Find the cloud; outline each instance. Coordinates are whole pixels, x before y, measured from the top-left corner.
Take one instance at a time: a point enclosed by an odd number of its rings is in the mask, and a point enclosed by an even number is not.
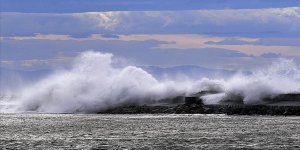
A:
[[[109,52],[129,59],[141,65],[183,65],[192,64],[216,67],[243,68],[243,65],[252,66],[267,62],[272,53],[290,57],[300,57],[299,49],[300,27],[300,7],[289,7],[287,8],[253,9],[222,9],[178,11],[123,11],[101,12],[69,13],[23,13],[7,12],[1,13],[1,60],[8,61],[29,60],[22,63],[24,67],[48,65],[48,61],[41,61],[55,58],[60,55],[67,56],[73,56],[82,51],[92,49],[98,51]]]
[[[89,40],[115,40],[119,38],[119,35],[109,34],[93,34],[89,36],[85,37],[76,37],[69,35],[51,34],[40,34],[38,33],[31,36],[16,36],[4,37],[0,37],[1,40],[5,40],[3,39],[10,40],[74,40],[78,41]]]
[[[113,35],[122,34],[201,34],[213,36],[225,36],[250,37],[254,38],[261,37],[300,37],[300,7],[290,7],[288,8],[254,9],[235,9],[213,10],[168,11],[125,11],[103,12],[72,13],[58,14],[49,14],[45,13],[41,14],[33,13],[2,13],[1,30],[3,36],[31,36],[36,33],[45,34],[52,34],[69,35],[73,37],[87,37],[93,34]]]
[[[299,6],[300,2],[296,0],[272,0],[272,2],[265,0],[253,0],[249,1],[233,0],[228,0],[220,2],[219,0],[201,0],[201,3],[197,0],[137,0],[77,0],[53,0],[49,1],[31,0],[26,0],[26,2],[23,0],[1,0],[2,4],[0,11],[5,12],[14,12],[37,13],[67,13],[86,12],[109,11],[137,11],[172,10],[180,10],[219,9],[224,9],[228,8],[233,9],[248,9],[271,8],[277,8]]]
[[[154,48],[161,49],[183,49],[181,50],[190,49],[199,49],[212,48],[233,50],[244,54],[249,55],[260,56],[261,54],[273,52],[283,55],[288,56],[295,56],[299,57],[300,55],[299,51],[300,47],[295,43],[290,45],[289,46],[287,42],[285,46],[284,43],[290,40],[284,38],[278,39],[272,39],[278,41],[272,45],[271,39],[267,38],[251,38],[229,37],[207,36],[203,35],[191,34],[145,34],[141,35],[120,35],[119,38],[120,40],[129,41],[140,41],[151,40],[164,41],[167,43],[163,43]],[[269,44],[264,44],[259,41],[268,41],[269,40]],[[298,41],[297,39],[293,39],[290,43]]]
[[[280,37],[276,38],[263,38],[258,40],[254,42],[251,43],[257,45],[261,45],[272,46],[270,45],[277,46],[298,46],[299,48],[300,44],[300,38],[283,38]]]
[[[238,38],[226,37],[228,38],[224,38],[224,40],[216,41],[211,41],[205,42],[205,44],[212,45],[255,45],[272,46],[300,46],[300,39],[298,38],[283,38],[279,37],[271,38]]]
[[[248,57],[248,55],[235,51],[226,49],[216,48],[192,48],[188,49],[168,48],[159,48],[160,45],[165,45],[171,42],[166,41],[161,41],[152,39],[140,40],[140,41],[132,39],[127,41],[123,40],[123,35],[119,39],[107,40],[93,40],[95,39],[77,41],[79,40],[17,40],[5,39],[2,43],[3,54],[1,59],[7,61],[21,61],[24,67],[32,65],[38,66],[45,65],[53,58],[60,56],[70,57],[74,56],[78,53],[83,51],[92,49],[96,51],[107,52],[112,53],[117,56],[125,58],[133,62],[137,65],[168,65],[172,66],[177,65],[186,65],[193,64],[198,65],[217,66],[217,64],[223,64],[225,59],[232,59],[244,57]],[[34,60],[48,60],[46,61],[36,61]],[[22,61],[27,59],[29,61]]]
[[[82,22],[88,23],[94,25],[95,28],[97,28],[105,30],[112,31],[120,24],[121,18],[128,14],[126,13],[128,12],[100,12],[102,13],[94,12],[89,12],[85,13],[79,13],[71,14],[71,16],[72,16],[79,19]]]
[[[6,68],[16,68],[24,70],[26,69],[49,68],[57,66],[64,66],[68,60],[65,61],[58,58],[72,58],[82,51],[91,50],[111,53],[118,57],[125,58],[131,63],[141,66],[145,65],[148,66],[168,66],[191,65],[204,66],[210,68],[235,69],[247,70],[270,63],[270,58],[272,54],[267,53],[274,53],[287,58],[293,58],[296,62],[300,62],[300,57],[295,54],[299,55],[299,51],[292,51],[295,55],[286,55],[289,50],[282,51],[278,52],[272,49],[272,46],[266,46],[271,48],[263,50],[258,49],[261,47],[243,47],[249,51],[243,52],[243,49],[239,51],[230,49],[213,47],[191,48],[176,48],[175,44],[179,41],[186,39],[194,39],[199,42],[223,40],[223,38],[215,37],[210,37],[195,35],[184,35],[182,38],[181,35],[119,35],[119,39],[111,38],[97,39],[99,35],[94,35],[95,37],[87,38],[83,40],[78,39],[62,40],[43,40],[34,39],[20,40],[4,39],[1,43],[2,49],[1,61],[2,59],[2,66],[6,66]],[[248,55],[253,51],[257,52],[256,56]],[[171,47],[165,47],[170,43]],[[232,45],[235,46],[246,46],[244,45]],[[160,41],[160,39],[164,39],[166,41]],[[227,46],[221,45],[219,47],[225,47]]]
[[[130,35],[120,35],[119,38],[120,40],[127,41],[144,41],[151,40],[164,41],[167,43],[163,43],[161,44],[157,47],[155,48],[162,48],[160,49],[167,48],[185,49],[200,48],[205,48],[209,47],[205,44],[207,41],[219,41],[224,39],[224,37],[207,36],[203,35],[191,34],[134,34]]]
[[[102,34],[101,37],[106,38],[118,39],[120,37],[118,35],[112,34]]]
[[[280,54],[274,53],[265,53],[259,56],[262,56],[260,57],[267,58],[279,58],[284,57]]]
[[[33,36],[20,36],[6,37],[7,39],[18,40],[68,40],[75,39],[68,35],[64,35],[50,34],[43,35],[41,34],[36,34]]]
[[[1,60],[0,63],[0,67],[13,69],[20,70],[32,70],[50,68],[54,68],[66,66],[70,64],[73,60],[75,58],[71,57],[64,57],[60,56],[58,57],[51,58],[37,59],[33,59],[15,60]]]
[[[228,39],[223,39],[225,40],[214,42],[216,41],[211,41],[205,42],[205,44],[214,45],[240,45],[251,44],[255,42],[252,42],[246,41],[236,38],[226,38]]]
[[[103,44],[98,47],[94,47],[95,44],[90,45],[91,49],[100,49],[116,47],[108,44],[109,43],[117,43],[125,46],[126,47],[132,47],[126,44],[133,43],[133,45],[138,43],[142,45],[141,47],[148,46],[152,49],[164,50],[165,49],[179,49],[183,50],[190,49],[204,49],[209,48],[224,49],[233,50],[244,54],[249,55],[259,56],[265,53],[276,53],[280,54],[284,56],[293,56],[300,57],[299,49],[300,47],[297,38],[248,38],[216,36],[210,36],[194,34],[141,34],[119,35],[109,35],[93,34],[89,37],[79,38],[72,37],[68,35],[42,35],[38,34],[33,36],[28,36],[6,37],[7,41],[3,44],[14,42],[13,40],[37,40],[33,43],[41,45],[38,49],[42,49],[42,44],[47,40],[53,41],[56,40],[60,40],[61,42],[66,41],[66,43],[75,43],[72,45],[78,45],[75,41],[86,43],[91,43],[98,42]],[[12,44],[11,47],[19,47]],[[26,46],[31,47],[31,44]],[[81,47],[76,47],[75,50]],[[83,47],[89,47],[88,45]],[[60,43],[59,41],[56,43]]]

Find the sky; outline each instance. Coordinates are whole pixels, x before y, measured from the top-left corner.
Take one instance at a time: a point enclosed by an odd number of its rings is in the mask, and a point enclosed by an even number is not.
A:
[[[275,60],[283,58],[292,59],[300,65],[300,0],[294,0],[183,0],[61,0],[52,0],[48,1],[36,0],[0,0],[0,56],[0,67],[8,69],[25,70],[52,69],[70,63],[76,55],[81,52],[91,50],[111,53],[118,57],[126,59],[129,63],[133,63],[139,66],[174,66],[191,65],[232,70],[248,70],[268,64]]]

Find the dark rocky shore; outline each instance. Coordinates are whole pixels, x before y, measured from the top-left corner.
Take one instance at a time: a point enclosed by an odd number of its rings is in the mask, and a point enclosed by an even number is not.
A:
[[[228,103],[228,100],[224,101],[224,102],[217,105],[204,105],[202,99],[198,97],[182,97],[183,103],[180,103],[180,99],[179,101],[177,96],[176,99],[177,104],[161,105],[130,105],[117,107],[108,109],[97,113],[102,114],[146,114],[144,113],[151,114],[159,113],[176,114],[216,114],[239,115],[272,115],[295,116],[300,116],[300,106],[298,102],[300,101],[300,94],[284,94],[271,98],[265,99],[264,102],[268,102],[267,103],[256,105],[243,104],[239,102],[237,103]],[[295,105],[292,104],[295,103]]]
[[[278,106],[256,105],[203,105],[194,104],[192,105],[188,105],[182,104],[184,105],[170,106],[149,106],[145,105],[141,106],[126,106],[109,109],[98,113],[101,114],[152,114],[157,113],[178,114],[216,114],[239,115],[273,115],[296,116],[300,116],[300,106]]]

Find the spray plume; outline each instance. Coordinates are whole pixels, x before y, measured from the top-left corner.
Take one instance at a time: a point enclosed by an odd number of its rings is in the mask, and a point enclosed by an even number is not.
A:
[[[149,104],[158,102],[163,99],[175,97],[181,95],[186,96],[200,91],[211,90],[217,90],[221,93],[203,96],[204,102],[208,104],[215,104],[233,95],[241,95],[245,103],[254,103],[261,100],[265,96],[273,96],[283,93],[300,92],[300,74],[298,66],[294,64],[292,60],[281,60],[268,69],[261,71],[257,71],[250,75],[244,75],[238,74],[229,79],[212,80],[205,78],[198,80],[186,80],[182,81],[166,80],[158,80],[142,69],[134,66],[116,67],[114,63],[113,55],[108,53],[104,53],[88,51],[80,54],[75,60],[71,69],[58,71],[31,85],[23,88],[19,91],[14,91],[15,97],[8,99],[2,99],[0,102],[0,112],[21,112],[28,111],[52,113],[91,113],[126,104]]]

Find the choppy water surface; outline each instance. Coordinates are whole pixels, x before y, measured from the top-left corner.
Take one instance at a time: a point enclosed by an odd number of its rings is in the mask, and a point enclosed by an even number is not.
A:
[[[0,114],[0,149],[6,148],[19,149],[117,149],[129,149],[133,148],[140,149],[224,149],[240,148],[261,149],[300,149],[300,117],[283,117],[261,116],[237,116],[215,115],[115,115],[77,115],[55,114]]]

